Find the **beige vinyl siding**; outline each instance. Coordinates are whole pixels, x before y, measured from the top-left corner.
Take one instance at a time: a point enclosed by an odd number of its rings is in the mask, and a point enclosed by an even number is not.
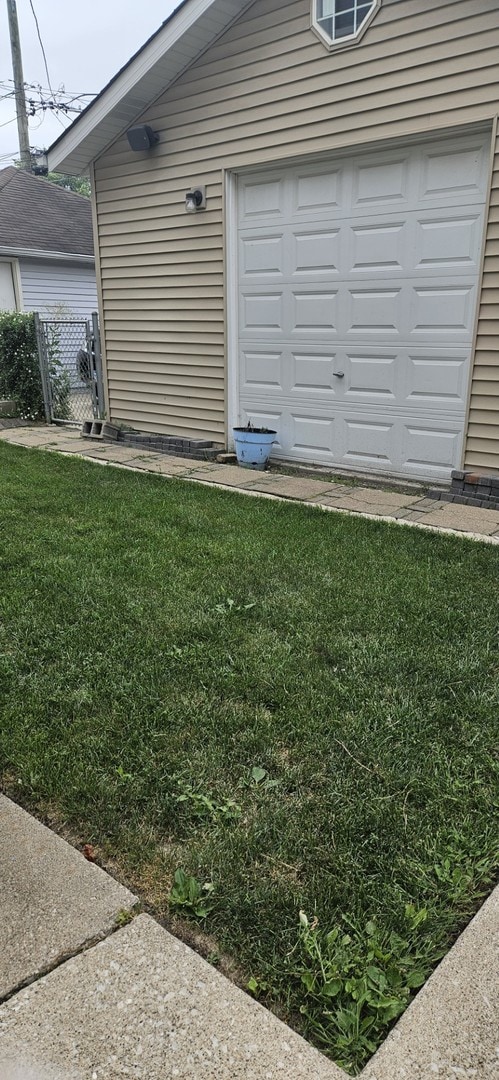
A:
[[[95,174],[110,411],[115,419],[133,422],[142,429],[207,436],[223,443],[226,436],[226,349],[224,305],[223,172],[372,144],[487,121],[492,123],[499,95],[499,26],[497,0],[385,0],[359,45],[329,53],[310,28],[310,0],[256,0],[233,26],[153,104],[141,118],[160,133],[160,142],[148,156],[132,154],[123,136],[95,164]],[[499,154],[494,178],[477,343],[477,364],[473,378],[467,462],[477,466],[499,461],[499,429],[493,422],[499,415],[499,359],[494,312],[499,281]],[[208,210],[192,218],[184,212],[184,194],[194,182],[207,184]]]
[[[472,374],[469,419],[465,455],[465,466],[499,473],[499,133],[496,138],[493,161],[491,201],[486,232],[481,296],[479,306],[474,364]]]

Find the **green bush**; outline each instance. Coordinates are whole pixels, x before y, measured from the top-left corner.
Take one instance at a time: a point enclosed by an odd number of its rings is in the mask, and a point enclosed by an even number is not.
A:
[[[29,313],[13,312],[0,313],[0,397],[16,400],[18,414],[24,419],[35,421],[45,419],[42,385],[39,365],[34,315]],[[63,370],[57,357],[58,342],[53,332],[49,347],[49,368],[55,415],[62,419],[67,419],[70,415],[70,384],[67,372]]]
[[[17,312],[0,313],[0,396],[16,401],[19,414],[23,419],[36,420],[44,418],[43,394],[38,358],[34,316],[30,314]]]

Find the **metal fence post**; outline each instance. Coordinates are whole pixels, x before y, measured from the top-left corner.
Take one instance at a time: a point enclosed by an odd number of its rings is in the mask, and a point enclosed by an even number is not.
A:
[[[43,397],[45,414],[47,423],[52,423],[52,404],[48,364],[48,359],[44,335],[41,324],[39,313],[34,313],[35,330],[36,336]]]
[[[98,317],[98,313],[92,312],[92,331],[94,342],[97,389],[99,419],[104,419],[105,403],[102,366],[101,345]]]

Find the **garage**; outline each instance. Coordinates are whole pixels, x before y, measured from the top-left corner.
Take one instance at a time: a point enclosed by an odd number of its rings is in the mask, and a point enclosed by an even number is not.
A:
[[[241,420],[277,429],[276,458],[424,479],[446,479],[461,460],[478,294],[491,137],[480,130],[474,134],[409,145],[238,177],[238,321],[239,355],[237,378],[238,409]]]

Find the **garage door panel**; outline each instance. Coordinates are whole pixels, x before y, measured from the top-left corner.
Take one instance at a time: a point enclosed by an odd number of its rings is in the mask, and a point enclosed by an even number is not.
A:
[[[444,148],[435,147],[422,154],[420,173],[421,177],[420,200],[427,201],[437,199],[447,201],[453,199],[461,201],[472,198],[480,200],[483,196],[484,176],[488,166],[488,155],[483,138],[470,140],[466,145],[459,149],[455,145],[449,145]]]
[[[340,248],[340,229],[326,231],[292,231],[293,248],[292,273],[293,277],[298,274],[307,277],[321,273],[328,273],[336,276],[340,274],[341,255]]]
[[[471,342],[473,330],[476,290],[473,286],[463,286],[419,286],[413,291],[414,309],[411,330],[411,337],[432,335],[434,337],[444,335],[448,338],[460,337]]]
[[[481,214],[477,212],[463,216],[456,216],[452,211],[445,215],[437,215],[417,218],[415,232],[415,259],[414,268],[425,273],[430,269],[447,270],[454,274],[457,269],[473,274],[478,268],[481,240]]]
[[[285,368],[283,362],[284,355],[281,350],[277,351],[242,349],[240,355],[241,386],[242,392],[250,393],[261,392],[283,395],[287,391],[283,385],[283,372]]]
[[[252,398],[266,396],[268,400],[280,405],[290,405],[297,397],[310,407],[315,407],[318,397],[328,403],[328,408],[371,406],[378,409],[387,406],[403,409],[408,415],[452,417],[462,423],[466,406],[468,353],[466,349],[379,348],[375,347],[350,349],[342,345],[334,349],[320,343],[308,349],[287,344],[274,351],[256,343],[240,350],[241,396],[247,404]]]
[[[324,344],[342,338],[352,344],[370,339],[375,343],[383,341],[405,345],[426,344],[430,338],[436,346],[443,343],[472,344],[476,299],[476,285],[457,279],[452,283],[442,285],[436,278],[424,277],[420,284],[388,278],[374,286],[363,280],[353,287],[343,283],[328,287],[320,280],[300,284],[279,281],[279,289],[263,283],[241,289],[240,318],[240,333],[242,340],[260,338],[268,332],[285,342],[300,337],[305,341],[322,337]]]
[[[408,213],[403,221],[399,215],[375,215],[352,224],[351,220],[340,221],[335,228],[328,228],[315,219],[300,227],[284,222],[279,230],[274,228],[247,230],[241,233],[239,244],[239,263],[241,283],[248,283],[280,280],[287,283],[333,277],[344,282],[361,279],[374,280],[389,278],[413,279],[418,277],[439,278],[447,274],[457,279],[475,277],[480,263],[483,208],[474,206],[468,213],[457,214],[455,209],[424,214]]]
[[[288,366],[291,376],[289,389],[291,394],[298,395],[303,398],[307,395],[320,393],[324,399],[338,398],[338,381],[333,374],[336,369],[336,356],[330,353],[318,356],[317,352],[291,351],[290,362]]]
[[[348,336],[363,336],[372,335],[385,337],[400,337],[401,327],[407,326],[407,315],[404,316],[403,306],[404,294],[401,288],[359,288],[355,290],[349,290],[349,324],[347,330]]]
[[[248,277],[254,280],[255,276],[269,275],[273,277],[283,274],[284,258],[283,248],[284,240],[283,232],[266,236],[242,238],[240,245],[240,265],[243,276]]]
[[[402,463],[405,470],[413,474],[420,473],[425,476],[438,476],[449,475],[459,457],[462,441],[462,429],[456,425],[448,424],[437,425],[428,422],[417,424],[406,423],[403,427],[402,436]]]
[[[408,406],[413,406],[420,412],[427,412],[432,409],[456,411],[464,417],[466,388],[466,357],[458,358],[454,356],[442,357],[413,356],[409,355],[407,368],[409,389],[404,400]]]
[[[370,275],[380,271],[392,273],[404,271],[404,235],[407,230],[407,223],[399,220],[392,222],[376,223],[359,225],[351,229],[352,245],[352,251],[350,260],[352,273],[356,274],[364,272]]]
[[[244,184],[239,205],[239,214],[242,221],[256,218],[260,221],[264,219],[277,218],[281,217],[285,203],[284,193],[285,189],[285,179],[281,178],[249,179]]]
[[[248,334],[255,333],[282,333],[284,318],[284,297],[282,292],[267,293],[253,292],[244,294],[242,298],[241,312],[242,330]]]
[[[372,161],[361,161],[353,165],[352,172],[352,193],[351,208],[354,212],[359,207],[365,209],[381,205],[385,206],[397,204],[408,204],[410,199],[410,184],[411,180],[410,159],[411,154],[407,153],[397,159]]]
[[[345,399],[349,404],[371,402],[377,405],[383,402],[389,404],[395,403],[398,397],[397,390],[397,385],[399,377],[400,359],[397,352],[387,355],[375,355],[366,351],[364,355],[346,354],[343,368],[345,373],[341,382]]]
[[[487,138],[474,134],[392,150],[340,158],[331,163],[284,169],[241,180],[239,261],[240,283],[240,415],[279,429],[277,456],[422,477],[447,477],[458,462],[462,442],[478,286],[489,151]]]
[[[279,459],[296,459],[328,465],[338,464],[352,469],[396,473],[429,478],[449,476],[462,447],[462,421],[438,414],[423,420],[416,416],[410,417],[399,410],[364,407],[338,409],[309,405],[277,404],[273,407],[256,399],[247,403],[242,402],[241,417],[243,423],[249,420],[255,425],[266,426],[278,431],[278,438],[273,450],[273,456]]]
[[[290,327],[291,333],[306,337],[316,333],[323,334],[326,330],[328,335],[337,336],[339,317],[337,311],[337,303],[338,293],[332,290],[324,289],[316,289],[312,291],[291,291],[291,323]]]
[[[295,175],[290,177],[290,210],[293,215],[309,214],[311,211],[336,212],[341,208],[347,211],[349,201],[348,196],[348,179],[345,165],[341,164],[336,167],[333,166],[323,171],[311,170],[299,170]]]
[[[341,463],[359,468],[378,469],[382,467],[388,469],[392,469],[396,458],[394,451],[394,446],[396,435],[395,421],[391,416],[384,419],[358,416],[346,416],[343,420],[343,435],[344,449]]]
[[[332,458],[336,439],[334,427],[341,421],[340,417],[323,414],[313,415],[303,414],[299,411],[290,412],[292,444],[296,453],[303,455],[326,455]]]

